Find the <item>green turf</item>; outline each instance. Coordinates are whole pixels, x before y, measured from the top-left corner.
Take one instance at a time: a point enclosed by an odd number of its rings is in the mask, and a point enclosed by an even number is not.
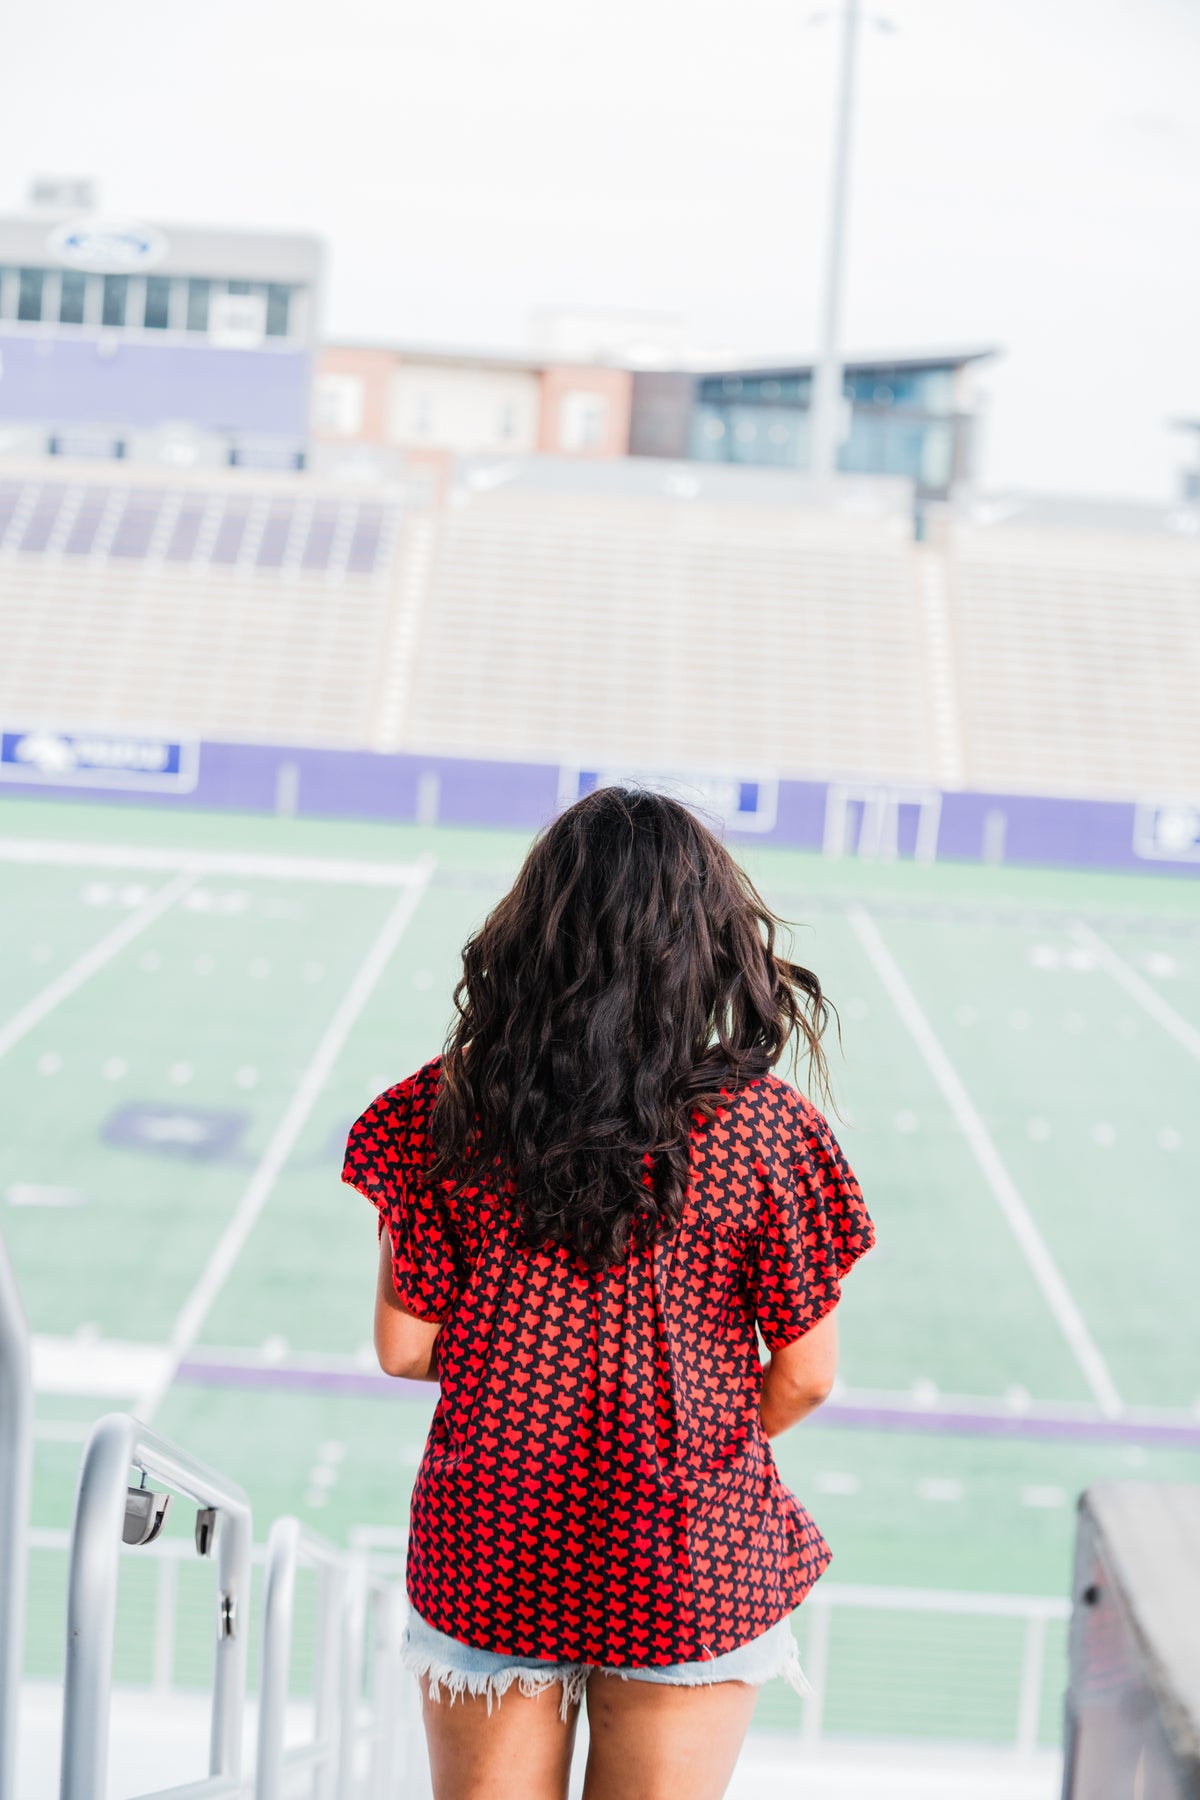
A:
[[[916,1383],[994,1403],[1017,1387],[1044,1403],[1090,1404],[1089,1386],[940,1090],[848,920],[848,907],[864,905],[942,1044],[1049,1248],[1125,1403],[1189,1416],[1200,1397],[1200,1330],[1193,1292],[1200,1228],[1192,1203],[1200,1166],[1195,1057],[1101,967],[1082,967],[1069,923],[1082,917],[1184,1021],[1200,1026],[1200,917],[1194,884],[1165,877],[843,862],[753,847],[744,857],[768,901],[799,924],[795,952],[817,970],[841,1013],[844,1053],[832,1052],[837,1130],[877,1221],[879,1245],[848,1280],[841,1315],[842,1379],[849,1389],[908,1395]],[[77,1340],[81,1370],[94,1338],[165,1342],[396,894],[393,888],[208,874],[180,901],[51,1011],[4,1059],[9,1127],[0,1146],[0,1219],[35,1332]],[[0,838],[407,862],[432,854],[437,869],[404,935],[355,1024],[199,1333],[200,1351],[323,1355],[351,1358],[369,1342],[375,1246],[371,1208],[336,1179],[344,1129],[370,1098],[441,1045],[462,944],[514,873],[527,842],[520,834],[196,814],[0,800]],[[776,1444],[781,1470],[821,1523],[836,1553],[828,1582],[1065,1596],[1077,1492],[1097,1478],[1197,1479],[1196,1456],[1141,1447],[835,1428],[814,1418]],[[259,1528],[286,1509],[342,1540],[353,1525],[402,1526],[431,1403],[187,1385],[169,1393],[156,1423],[247,1485]],[[837,1613],[830,1648],[830,1730],[1011,1736],[1021,1628],[1009,1621]],[[1,862],[6,928],[0,950],[0,1026],[116,927],[168,877],[157,872]],[[117,1146],[100,1135],[116,1109],[131,1103],[223,1109],[246,1115],[237,1158],[204,1164]],[[66,1526],[81,1448],[69,1430],[134,1395],[42,1394],[34,1506],[38,1525]],[[30,1667],[47,1673],[61,1653],[61,1558],[45,1551],[31,1575]],[[1049,1642],[1041,1731],[1057,1735],[1062,1633]],[[798,1723],[799,1707],[779,1684],[760,1703],[759,1724]],[[346,1446],[332,1487],[311,1479],[321,1444]],[[31,1189],[71,1190],[72,1206],[13,1205]],[[127,1610],[148,1607],[147,1572],[131,1569]],[[181,1613],[178,1670],[190,1679],[197,1654]],[[138,1678],[132,1625],[120,1669]]]

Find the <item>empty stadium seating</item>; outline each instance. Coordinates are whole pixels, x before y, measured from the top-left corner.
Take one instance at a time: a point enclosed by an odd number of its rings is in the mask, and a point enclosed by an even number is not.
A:
[[[719,490],[668,465],[589,465],[535,457],[461,480],[439,501],[424,488],[362,490],[301,476],[28,466],[0,479],[0,710],[10,726],[120,726],[231,739],[572,761],[755,769],[793,775],[876,778],[938,787],[1127,798],[1193,797],[1200,788],[1196,607],[1200,604],[1200,542],[1151,525],[1083,528],[1075,516],[988,524],[953,518],[917,545],[905,507],[883,491],[877,505],[816,506],[801,482],[754,470],[722,471]]]

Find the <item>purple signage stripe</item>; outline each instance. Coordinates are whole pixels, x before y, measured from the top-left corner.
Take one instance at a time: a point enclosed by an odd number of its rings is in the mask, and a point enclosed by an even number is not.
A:
[[[182,1383],[216,1387],[269,1389],[320,1395],[356,1395],[377,1398],[430,1399],[433,1384],[390,1377],[365,1370],[292,1367],[282,1365],[264,1366],[193,1359],[181,1362],[175,1378]]]
[[[855,1406],[834,1404],[823,1405],[818,1416],[820,1424],[861,1429],[919,1432],[935,1435],[975,1435],[1060,1441],[1069,1440],[1200,1449],[1200,1420],[1194,1423],[1128,1418],[1114,1419],[1042,1412],[1037,1414],[1009,1415],[980,1410],[918,1410],[902,1405]]]
[[[198,779],[186,793],[131,793],[120,788],[110,796],[122,804],[174,805],[273,813],[284,777],[299,816],[407,821],[534,830],[551,820],[562,803],[559,767],[555,764],[282,745],[252,745],[206,740],[198,746]],[[1004,860],[1033,866],[1122,869],[1200,879],[1200,842],[1179,852],[1180,860],[1138,854],[1137,808],[1131,803],[952,791],[941,796],[937,858],[980,862],[990,831],[1003,837]],[[779,781],[777,817],[769,832],[729,834],[740,842],[821,850],[829,791],[827,783],[786,779]],[[78,800],[79,788],[6,767],[6,794],[16,794],[24,778],[40,800],[56,794]],[[907,819],[898,849],[911,856],[912,819]],[[110,797],[94,786],[87,795],[94,800]],[[51,720],[55,730],[69,729],[69,721]],[[38,721],[16,721],[27,729]]]
[[[822,1426],[954,1436],[972,1435],[1058,1441],[1084,1441],[1200,1450],[1200,1422],[1082,1417],[1073,1413],[1003,1414],[982,1410],[915,1409],[904,1404],[859,1406],[833,1403],[825,1405],[816,1417]],[[191,1359],[180,1364],[176,1379],[194,1385],[247,1389],[262,1389],[319,1395],[356,1395],[375,1398],[431,1399],[432,1384],[393,1378],[363,1370],[258,1365]]]

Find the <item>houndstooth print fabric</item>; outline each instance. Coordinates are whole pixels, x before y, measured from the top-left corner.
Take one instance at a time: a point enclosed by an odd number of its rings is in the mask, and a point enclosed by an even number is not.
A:
[[[783,1485],[759,1419],[761,1368],[755,1325],[771,1350],[799,1338],[838,1302],[840,1278],[875,1238],[857,1183],[822,1115],[784,1081],[769,1075],[725,1096],[714,1122],[693,1125],[691,1181],[681,1225],[661,1242],[636,1242],[622,1266],[595,1274],[563,1246],[522,1244],[510,1189],[456,1199],[424,1176],[433,1154],[428,1126],[441,1063],[436,1059],[374,1101],[350,1131],[342,1179],[372,1200],[390,1234],[396,1295],[414,1316],[443,1323],[437,1346],[441,1391],[413,1492],[407,1582],[411,1604],[434,1627],[477,1647],[506,1654],[629,1667],[711,1659],[763,1633],[795,1607],[831,1560],[830,1548],[797,1498]]]

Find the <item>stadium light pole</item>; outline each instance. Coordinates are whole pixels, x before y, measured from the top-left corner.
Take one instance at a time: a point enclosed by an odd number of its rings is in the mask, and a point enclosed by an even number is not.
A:
[[[841,328],[845,279],[846,233],[857,55],[861,20],[861,0],[842,0],[838,73],[820,330],[812,393],[810,470],[815,481],[827,485],[836,473],[837,455],[843,436],[844,415]]]

